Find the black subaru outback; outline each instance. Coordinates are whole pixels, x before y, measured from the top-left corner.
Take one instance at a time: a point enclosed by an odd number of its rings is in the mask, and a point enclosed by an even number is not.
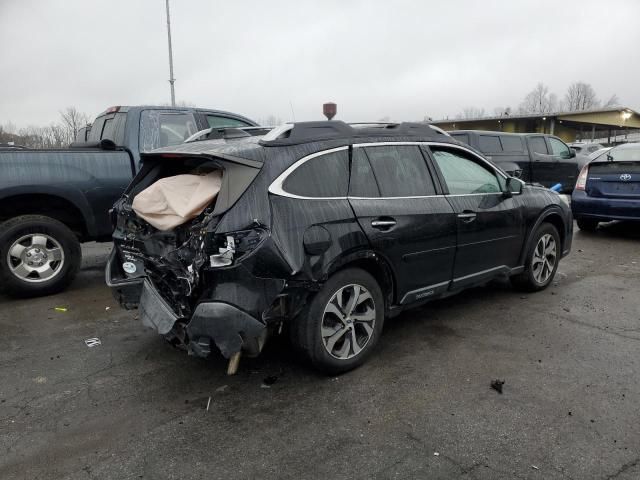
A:
[[[112,210],[115,247],[106,269],[107,282],[125,309],[139,306],[141,319],[171,342],[197,356],[207,356],[216,348],[229,360],[229,371],[234,372],[241,352],[257,356],[270,334],[289,331],[293,344],[318,368],[331,374],[346,371],[362,364],[374,349],[386,320],[404,309],[506,276],[515,286],[532,291],[544,289],[552,281],[560,259],[570,252],[573,224],[570,210],[556,193],[510,177],[470,147],[425,124],[353,125],[333,121],[288,124],[260,137],[237,132],[222,139],[193,142],[158,150],[144,156],[144,166]],[[131,205],[136,196],[161,179],[189,173],[205,174],[221,172],[220,190],[215,199],[193,217],[172,229],[159,230],[137,215]]]

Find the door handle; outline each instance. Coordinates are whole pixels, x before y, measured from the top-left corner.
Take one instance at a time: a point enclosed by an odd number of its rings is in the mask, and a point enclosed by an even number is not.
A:
[[[473,222],[476,218],[476,213],[472,212],[464,212],[457,215],[459,219],[461,219],[464,223],[468,223]]]
[[[383,230],[387,230],[395,226],[397,222],[393,219],[378,219],[372,221],[371,224],[372,227],[378,229]]]

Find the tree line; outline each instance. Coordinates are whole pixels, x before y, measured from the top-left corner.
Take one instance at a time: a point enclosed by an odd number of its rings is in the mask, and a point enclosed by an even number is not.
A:
[[[30,148],[56,148],[67,147],[75,141],[79,130],[87,125],[91,118],[85,113],[81,112],[75,107],[68,107],[60,112],[60,121],[51,123],[47,126],[38,126],[32,125],[18,129],[10,122],[0,125],[0,144],[5,144],[12,143]]]
[[[454,118],[459,119],[465,119],[507,116],[514,114],[520,115],[531,114],[542,114],[561,111],[566,112],[583,111],[603,107],[607,107],[619,105],[619,99],[614,93],[606,102],[602,102],[591,85],[585,82],[578,81],[571,84],[561,100],[544,83],[540,82],[527,94],[515,110],[510,106],[494,108],[491,113],[487,113],[484,108],[472,107],[467,107]]]

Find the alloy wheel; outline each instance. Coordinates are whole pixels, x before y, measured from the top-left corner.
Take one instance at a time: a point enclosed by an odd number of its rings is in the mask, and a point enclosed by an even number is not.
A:
[[[557,246],[556,241],[551,234],[545,233],[539,240],[534,251],[532,261],[532,270],[533,276],[536,282],[541,285],[546,283],[548,281],[554,270],[557,258]]]
[[[356,284],[348,284],[335,292],[324,309],[321,327],[321,332],[323,344],[327,352],[333,357],[341,360],[345,360],[355,357],[363,350],[370,340],[374,332],[376,315],[376,306],[371,294],[364,286]]]
[[[7,259],[9,270],[12,274],[21,280],[32,283],[37,283],[47,281],[51,279],[60,273],[65,261],[64,252],[59,242],[50,236],[42,233],[24,235],[17,239],[8,250]]]

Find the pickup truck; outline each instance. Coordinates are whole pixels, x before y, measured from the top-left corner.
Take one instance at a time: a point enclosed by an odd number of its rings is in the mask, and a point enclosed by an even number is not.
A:
[[[229,128],[256,127],[256,123],[248,118],[232,113],[207,109],[148,106],[122,106],[108,108],[94,120],[84,143],[73,143],[68,149],[0,149],[0,289],[13,296],[35,296],[53,293],[64,289],[74,278],[81,264],[81,242],[94,241],[111,241],[112,229],[108,211],[121,195],[135,174],[140,170],[144,153],[162,147],[179,144],[199,131]]]
[[[581,166],[576,158],[576,152],[560,139],[552,135],[535,133],[509,133],[490,131],[461,130],[448,132],[452,137],[480,151],[490,160],[512,176],[517,177],[528,183],[537,183],[549,188],[560,183],[560,192],[569,194],[573,191]]]

